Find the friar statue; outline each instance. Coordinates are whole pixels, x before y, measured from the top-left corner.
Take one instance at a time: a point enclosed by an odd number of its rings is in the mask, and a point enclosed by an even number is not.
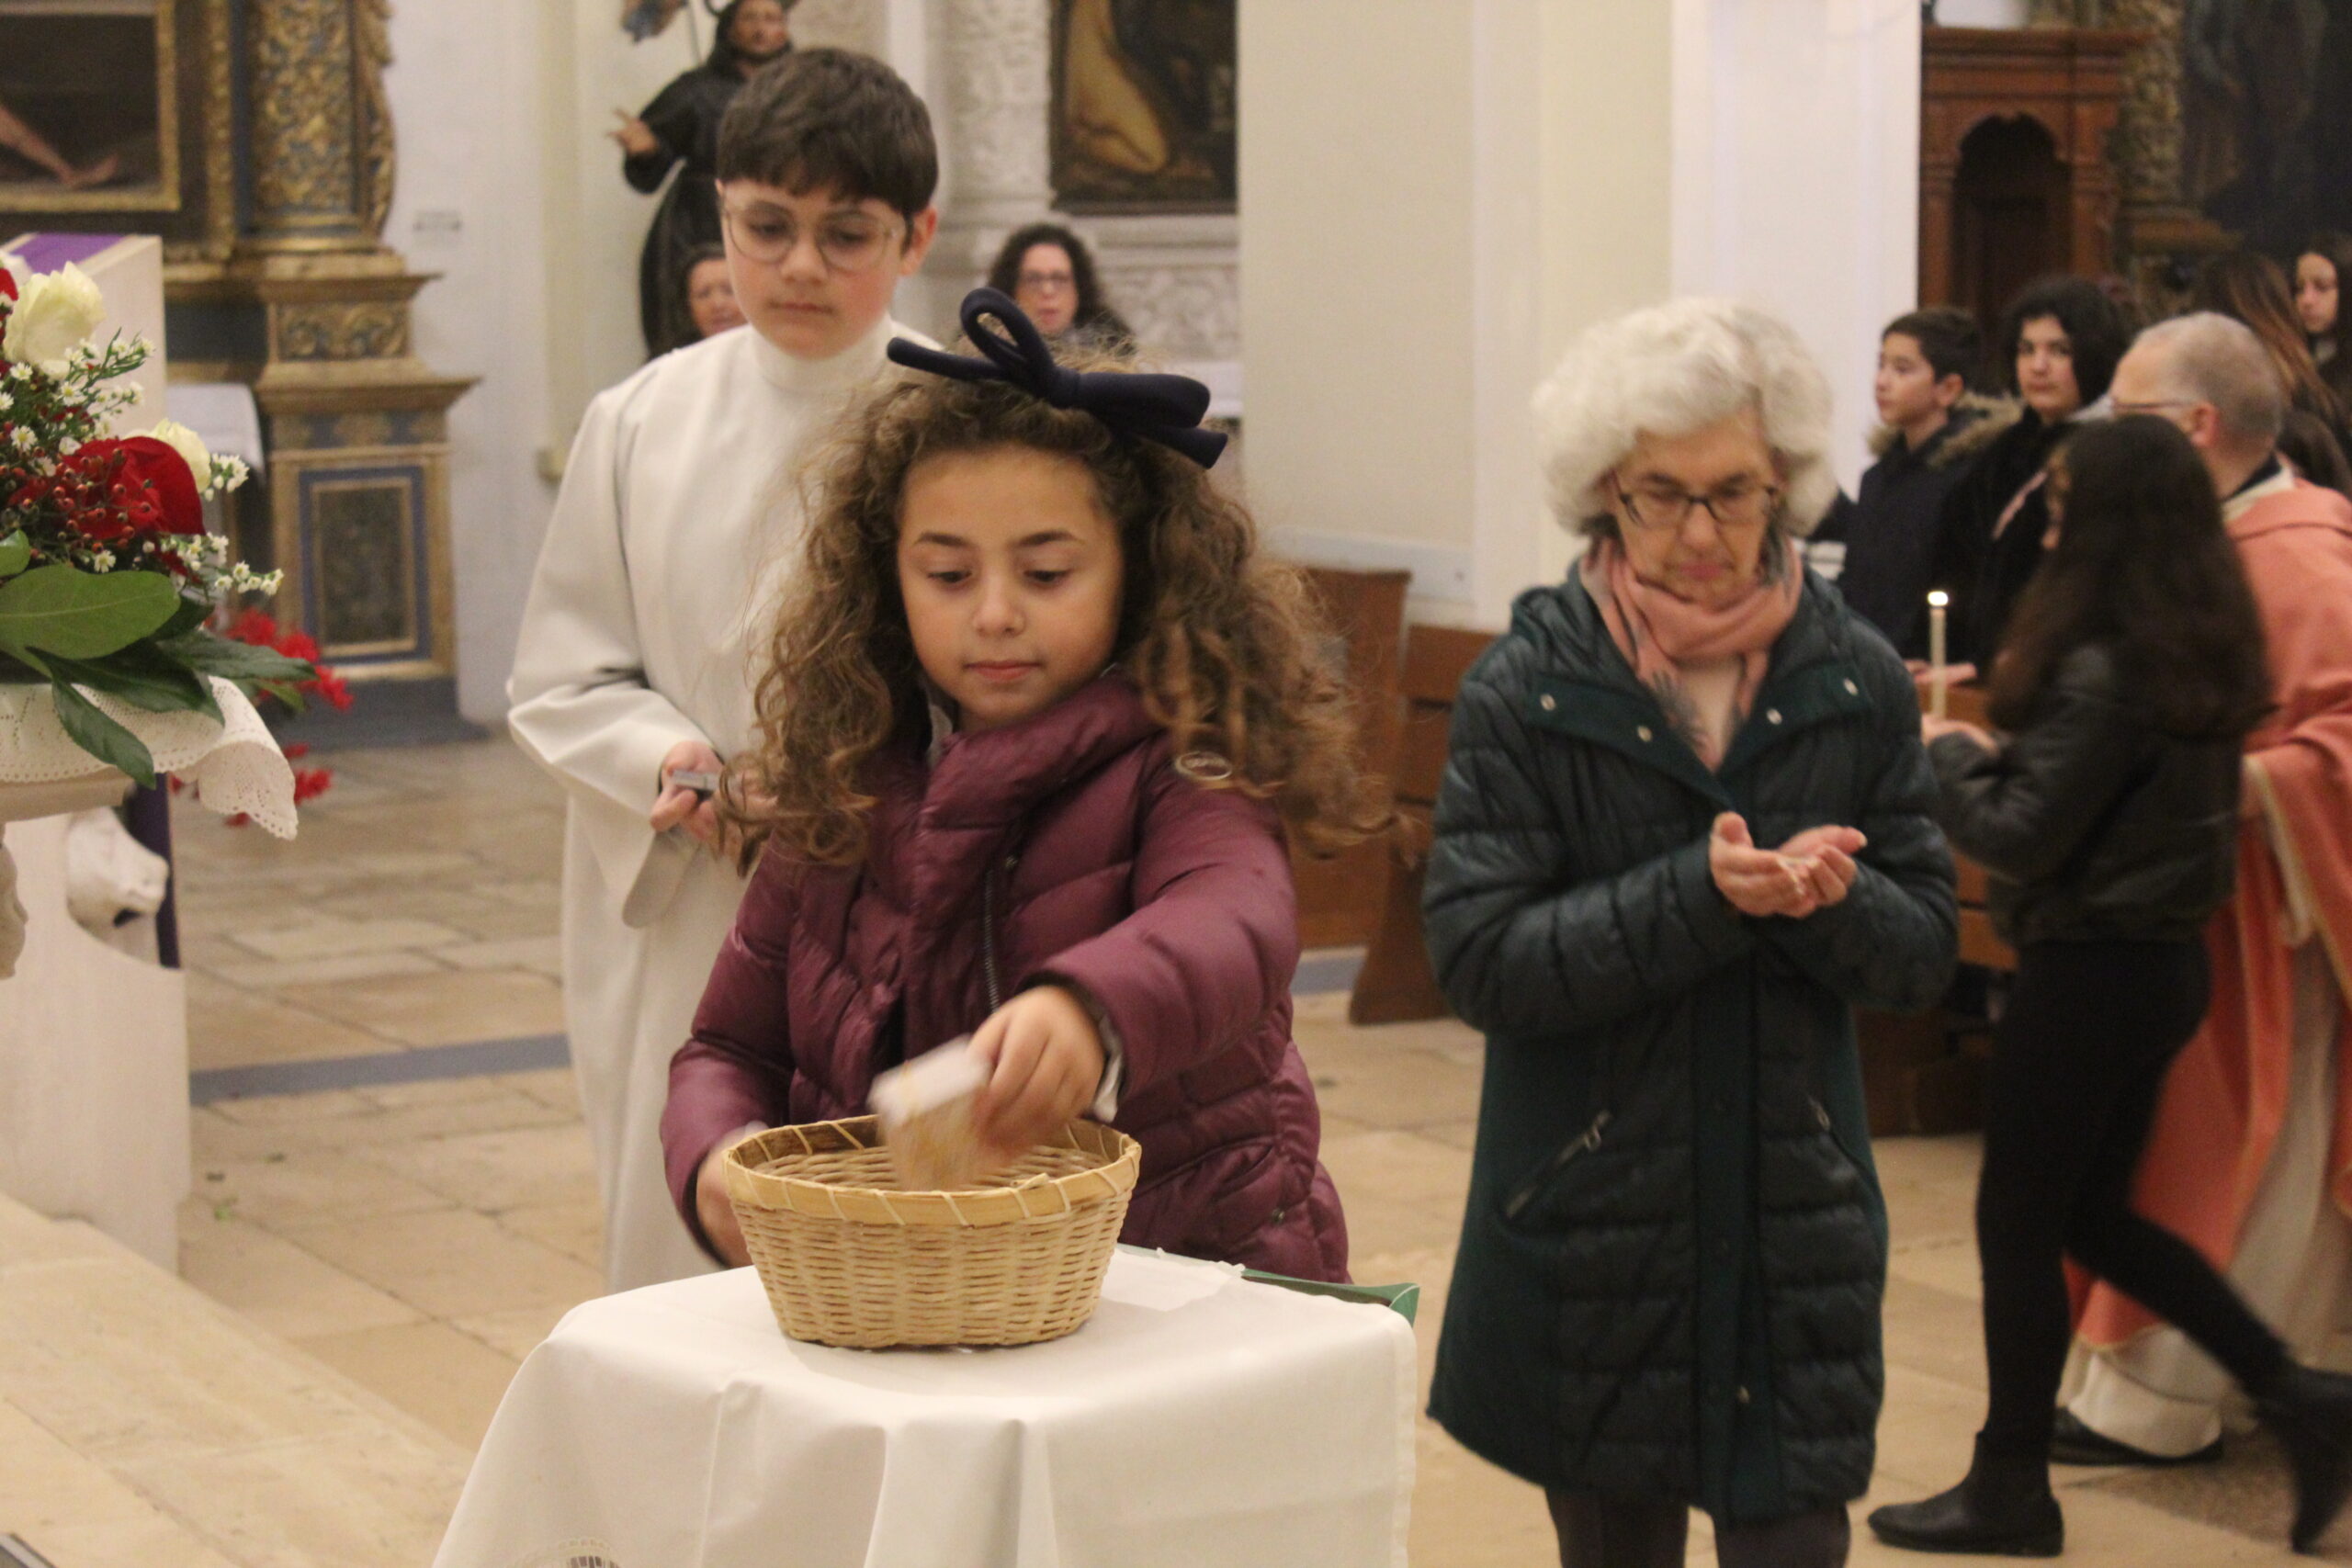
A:
[[[655,214],[641,253],[639,276],[641,328],[650,358],[699,339],[687,299],[689,276],[696,254],[722,243],[715,182],[718,127],[729,103],[749,76],[791,51],[787,15],[797,0],[731,0],[717,12],[716,39],[707,62],[672,80],[636,117],[616,110],[622,123],[611,133],[625,152],[623,174],[635,189],[650,194],[676,171]]]

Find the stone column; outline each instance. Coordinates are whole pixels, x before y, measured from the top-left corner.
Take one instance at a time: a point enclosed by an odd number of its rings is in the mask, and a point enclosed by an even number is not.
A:
[[[379,77],[384,63],[383,26],[390,0],[254,0],[245,16],[253,212],[243,248],[257,253],[373,249],[390,191],[390,132],[381,112]]]
[[[2233,237],[2187,202],[2183,186],[2182,59],[2183,0],[2105,0],[2103,25],[2139,32],[2144,39],[2123,62],[2124,90],[2115,141],[2115,154],[2123,197],[2118,258],[2143,315],[2152,321],[2187,307],[2193,269],[2209,255],[2233,247]]]
[[[276,615],[311,633],[352,683],[356,709],[349,718],[307,716],[289,730],[325,725],[345,739],[362,730],[374,739],[439,738],[465,732],[457,716],[447,411],[472,382],[436,374],[413,353],[409,302],[429,280],[380,242],[394,176],[394,138],[381,77],[390,59],[390,0],[243,0],[238,42],[248,80],[239,155],[253,201],[234,253],[217,276],[179,279],[173,299],[175,327],[241,351],[218,372],[250,381],[265,418],[270,475],[266,493],[243,496],[239,541],[248,557],[285,571]]]
[[[1051,86],[1050,0],[941,0],[935,17],[941,70],[934,114],[944,111],[943,188],[958,231],[1006,230],[1035,218],[1051,206],[1049,126]]]
[[[1049,182],[1050,0],[929,0],[927,19],[929,69],[926,94],[941,151],[940,232],[922,277],[900,288],[899,317],[944,339],[956,334],[956,304],[985,271],[1006,233],[1047,213],[1054,199]]]

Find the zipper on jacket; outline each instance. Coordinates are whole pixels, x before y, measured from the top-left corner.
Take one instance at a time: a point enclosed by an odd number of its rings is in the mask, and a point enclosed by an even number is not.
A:
[[[1609,1111],[1601,1111],[1582,1134],[1555,1152],[1540,1169],[1513,1193],[1505,1205],[1506,1218],[1517,1219],[1548,1182],[1575,1159],[1600,1147],[1611,1117]]]
[[[989,1010],[992,1013],[1002,1005],[1001,987],[995,937],[995,888],[998,867],[992,864],[984,875],[981,892],[982,908],[981,947],[984,979]],[[1007,857],[1002,867],[1008,871],[1017,863],[1017,857]]]

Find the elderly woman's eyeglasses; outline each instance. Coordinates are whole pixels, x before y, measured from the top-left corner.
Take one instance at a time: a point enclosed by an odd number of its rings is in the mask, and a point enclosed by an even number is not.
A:
[[[827,268],[841,274],[858,274],[873,271],[884,259],[890,243],[901,230],[898,224],[878,220],[861,212],[830,214],[814,227],[814,244]],[[722,205],[723,220],[737,251],[755,264],[770,265],[783,263],[800,244],[801,228],[790,212],[771,204],[756,203],[741,209]]]
[[[1706,494],[1694,494],[1670,483],[1643,479],[1631,487],[1616,482],[1617,494],[1629,522],[1645,532],[1665,532],[1682,528],[1694,510],[1704,509],[1720,531],[1758,527],[1769,522],[1781,492],[1777,487],[1749,479],[1736,479]]]

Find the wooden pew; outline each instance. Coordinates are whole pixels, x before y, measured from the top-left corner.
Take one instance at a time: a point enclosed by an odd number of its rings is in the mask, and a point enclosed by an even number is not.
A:
[[[1430,965],[1419,912],[1429,823],[1443,772],[1453,700],[1464,673],[1495,637],[1490,632],[1418,625],[1408,628],[1401,683],[1402,722],[1392,777],[1402,821],[1385,845],[1385,874],[1375,929],[1351,998],[1349,1019],[1359,1025],[1444,1017],[1449,1011]]]
[[[1344,671],[1347,686],[1356,698],[1363,766],[1371,773],[1386,775],[1393,772],[1401,716],[1399,682],[1405,604],[1411,574],[1407,570],[1367,571],[1307,567],[1304,573],[1326,616],[1336,643],[1329,655]],[[1385,844],[1374,840],[1332,856],[1317,857],[1295,847],[1292,856],[1302,947],[1352,946],[1370,942],[1377,923],[1388,855]]]
[[[1961,910],[1961,961],[2002,972],[2015,971],[2017,962],[2015,952],[1995,933],[1987,908],[1986,877],[1982,868],[1962,857],[1956,857]],[[1946,708],[1951,717],[1989,728],[1985,713],[1986,693],[1978,685],[1950,687]],[[1922,692],[1923,711],[1928,694]]]
[[[1925,1015],[1900,1015],[1857,1009],[1856,1022],[1871,1132],[1875,1136],[1955,1132],[1981,1126],[1983,1080],[1990,1032],[1985,1021],[1939,1009]],[[1984,970],[2007,973],[2016,967],[2015,952],[1995,933],[1988,909],[1986,878],[1982,867],[1957,856],[1960,961]],[[1984,691],[1979,686],[1950,687],[1946,710],[1954,718],[1984,725]],[[1928,694],[1920,693],[1924,711]]]

